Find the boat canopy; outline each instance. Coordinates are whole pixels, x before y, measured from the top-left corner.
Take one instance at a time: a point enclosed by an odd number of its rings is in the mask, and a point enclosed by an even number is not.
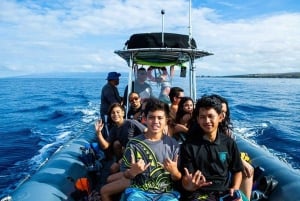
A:
[[[114,52],[119,55],[121,57],[129,64],[130,64],[130,59],[133,59],[133,63],[144,65],[148,65],[152,66],[161,67],[173,65],[180,65],[189,61],[192,60],[198,59],[202,57],[212,55],[211,53],[206,52],[194,49],[171,48],[140,48],[138,49],[119,50]]]
[[[169,77],[168,81],[172,81],[175,67],[180,69],[180,77],[185,77],[188,73],[187,83],[188,81],[188,87],[184,89],[186,95],[191,97],[195,101],[197,96],[196,91],[196,73],[194,63],[195,60],[213,54],[205,51],[198,50],[195,40],[187,35],[172,33],[141,33],[139,34],[134,34],[126,41],[125,46],[122,50],[116,50],[115,53],[125,60],[131,69],[129,74],[127,95],[127,99],[133,88],[132,85],[137,77],[137,71],[141,66],[147,68],[148,76],[148,82],[152,82],[154,80],[160,80],[161,72],[166,72],[159,69],[167,69],[166,67],[170,66],[170,72],[167,73]],[[151,72],[155,68],[155,79],[152,79]],[[126,110],[128,110],[128,102],[126,99]],[[162,82],[156,84],[162,86]]]
[[[188,35],[185,35],[173,33],[138,33],[140,34],[135,34],[130,37],[130,38],[125,44],[127,47],[127,49],[146,48],[155,48],[159,47],[170,48],[181,48],[196,49],[197,47],[196,43],[194,39],[190,39]]]
[[[127,62],[129,67],[131,58],[135,64],[148,65],[152,66],[161,67],[173,65],[181,65],[186,62],[193,61],[202,57],[212,55],[212,53],[196,49],[197,45],[194,39],[189,39],[188,35],[177,34],[171,33],[144,33],[140,34],[133,34],[130,38],[125,44],[124,50],[118,50],[114,52],[121,57]]]

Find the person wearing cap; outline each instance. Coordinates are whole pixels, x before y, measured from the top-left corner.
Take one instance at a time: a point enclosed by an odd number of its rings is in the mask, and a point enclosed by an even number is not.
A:
[[[122,104],[122,98],[119,94],[118,88],[117,87],[119,84],[119,78],[121,75],[120,73],[114,72],[109,72],[106,79],[107,80],[107,84],[104,85],[101,92],[101,100],[100,111],[101,117],[104,121],[105,120],[104,116],[107,115],[108,115],[108,110],[111,104],[116,103]]]

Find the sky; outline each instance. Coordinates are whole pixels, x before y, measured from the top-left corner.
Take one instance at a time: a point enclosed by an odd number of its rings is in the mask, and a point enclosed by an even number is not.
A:
[[[6,77],[33,74],[72,72],[102,72],[115,71],[124,72],[129,71],[126,62],[113,52],[121,49],[132,34],[147,32],[162,32],[162,21],[161,10],[165,9],[164,22],[164,31],[182,34],[188,34],[190,30],[197,43],[197,48],[215,54],[196,61],[197,75],[207,75],[214,76],[262,73],[273,73],[300,72],[300,4],[298,0],[269,0],[265,1],[257,0],[192,0],[191,26],[189,30],[189,0],[34,0],[0,0],[0,77]]]

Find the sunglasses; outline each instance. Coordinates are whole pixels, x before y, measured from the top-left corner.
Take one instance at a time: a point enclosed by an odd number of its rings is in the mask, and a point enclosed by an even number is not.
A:
[[[131,98],[129,101],[131,102],[139,100],[139,97],[133,97],[135,98]]]

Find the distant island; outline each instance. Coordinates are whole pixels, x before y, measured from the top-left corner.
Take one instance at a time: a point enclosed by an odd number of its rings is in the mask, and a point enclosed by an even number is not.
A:
[[[57,72],[55,73],[54,73],[32,74],[19,76],[7,77],[10,78],[98,78],[102,78],[106,76],[107,72]],[[195,77],[211,78],[215,77],[230,78],[289,78],[296,79],[300,78],[300,72],[291,72],[289,73],[274,73],[254,74],[235,75],[215,76],[199,75]],[[128,72],[122,72],[121,71],[122,75],[127,76]]]
[[[238,75],[220,76],[196,76],[199,77],[220,77],[237,78],[291,78],[295,79],[296,78],[300,78],[300,72],[291,72],[289,73],[273,73],[255,74],[250,74]]]

